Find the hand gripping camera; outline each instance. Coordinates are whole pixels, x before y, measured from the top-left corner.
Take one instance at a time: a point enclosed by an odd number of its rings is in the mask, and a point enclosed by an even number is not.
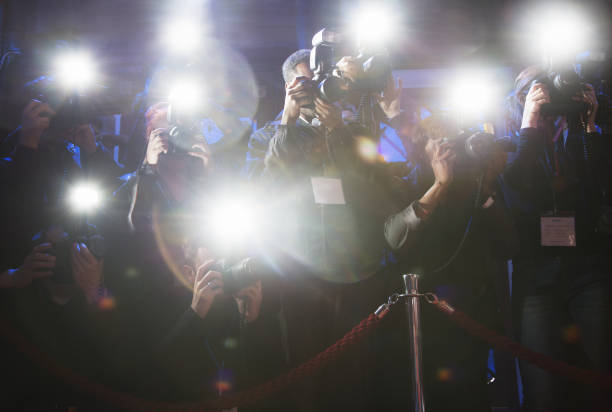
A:
[[[388,77],[391,72],[391,67],[387,53],[382,50],[371,51],[363,47],[358,47],[357,60],[363,67],[363,76],[352,83],[342,77],[336,66],[340,54],[339,51],[349,49],[341,33],[325,28],[313,36],[312,43],[313,47],[310,56],[310,67],[314,75],[313,81],[316,85],[318,96],[329,103],[337,102],[343,98],[349,91],[354,90],[364,93],[381,92],[384,88]]]
[[[551,68],[543,75],[533,81],[534,84],[541,83],[547,86],[550,96],[550,103],[543,104],[541,108],[541,113],[546,116],[571,115],[577,115],[588,112],[588,104],[584,102],[572,100],[572,97],[586,89],[585,84],[586,84],[572,66],[565,66],[557,69]]]

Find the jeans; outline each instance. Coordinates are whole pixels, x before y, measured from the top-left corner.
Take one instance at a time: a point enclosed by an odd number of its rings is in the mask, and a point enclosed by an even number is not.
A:
[[[578,366],[608,373],[612,370],[610,352],[612,341],[610,337],[610,309],[611,301],[609,272],[607,268],[587,264],[577,265],[559,258],[551,258],[548,262],[530,267],[515,274],[519,276],[525,276],[529,285],[518,300],[521,318],[520,342],[526,347],[554,358],[567,361]],[[525,408],[530,411],[587,410],[610,410],[609,395],[602,391],[560,378],[526,362],[520,362],[524,390]],[[574,358],[568,359],[569,352],[578,352],[582,357],[582,363]]]

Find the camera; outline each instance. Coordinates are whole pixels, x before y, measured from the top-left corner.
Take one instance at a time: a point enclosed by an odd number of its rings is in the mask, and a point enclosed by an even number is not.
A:
[[[32,248],[43,243],[51,243],[51,247],[48,253],[56,257],[55,267],[53,268],[51,278],[55,283],[73,283],[74,279],[72,273],[70,261],[70,251],[74,243],[84,243],[92,254],[100,261],[107,253],[107,245],[104,237],[100,234],[95,226],[87,223],[77,235],[71,235],[65,232],[55,232],[53,233],[45,231],[38,232],[32,239]]]
[[[511,151],[515,150],[514,144],[508,139],[496,139],[493,134],[480,131],[475,132],[471,131],[463,131],[456,136],[449,138],[444,138],[443,142],[451,145],[459,160],[475,162],[482,162],[488,160],[493,152],[496,145],[500,143],[504,145],[504,151]]]
[[[49,131],[52,135],[58,135],[78,125],[90,123],[98,117],[125,112],[129,106],[131,98],[126,94],[115,91],[104,85],[93,85],[87,88],[86,92],[65,89],[53,78],[46,76],[41,76],[25,85],[27,100],[36,99],[48,104],[53,108],[56,113],[51,119]]]
[[[338,56],[346,55],[342,51],[347,50],[347,54],[352,54],[350,48],[340,32],[324,28],[313,36],[312,43],[313,47],[310,56],[310,67],[314,75],[313,81],[316,85],[318,96],[329,103],[337,102],[346,96],[347,92],[355,90],[364,93],[374,93],[382,91],[391,72],[391,67],[388,55],[384,50],[373,50],[359,45],[356,55],[356,61],[363,66],[363,76],[354,82],[344,79],[336,67]]]
[[[224,292],[228,294],[234,294],[244,288],[254,284],[256,282],[261,279],[263,272],[263,267],[255,258],[247,257],[237,262],[232,265],[228,265],[224,259],[218,262],[210,269],[220,272],[222,275],[224,286]]]
[[[542,76],[534,80],[532,84],[542,83],[547,86],[550,96],[550,103],[543,104],[541,108],[541,113],[546,116],[559,115],[576,115],[587,112],[589,104],[572,100],[572,97],[586,89],[585,83],[573,67],[568,66],[555,69],[550,69]]]

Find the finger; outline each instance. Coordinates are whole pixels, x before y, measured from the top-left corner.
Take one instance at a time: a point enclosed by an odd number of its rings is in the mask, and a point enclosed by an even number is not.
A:
[[[42,113],[46,113],[50,116],[48,117],[55,115],[55,111],[46,103],[42,103],[34,108],[31,112],[32,117],[40,116]]]
[[[70,256],[71,262],[73,266],[77,265],[82,266],[85,264],[85,260],[80,254],[80,249],[77,243],[74,243],[70,251]]]
[[[223,283],[222,276],[220,272],[212,270],[213,271],[208,271],[204,277],[202,278],[202,282],[204,283],[208,283],[213,281],[217,281]]]
[[[301,81],[300,77],[299,76],[295,78],[290,84],[286,85],[286,89],[288,90],[293,88],[297,86]]]
[[[314,100],[314,94],[312,90],[303,90],[289,95],[290,99],[296,100],[306,98],[313,98]]]
[[[209,147],[206,144],[202,143],[197,143],[192,146],[192,149],[200,149],[203,153],[208,154],[210,151]]]
[[[287,94],[292,95],[298,93],[307,89],[308,87],[306,83],[304,82],[300,82],[293,87],[292,87],[287,90]]]
[[[202,159],[206,164],[209,160],[209,155],[204,153],[198,152],[188,152],[187,154],[190,156]]]
[[[52,247],[51,243],[43,243],[38,245],[33,248],[33,252],[40,252],[48,249]]]
[[[306,97],[299,99],[296,100],[296,103],[301,107],[313,104],[313,101],[314,99],[311,95],[310,97]]]
[[[32,267],[35,269],[47,269],[54,268],[55,266],[55,261],[35,261],[34,263],[33,261]]]
[[[47,262],[51,261],[55,262],[56,261],[56,257],[52,255],[43,253],[36,253],[34,256],[34,260],[37,261],[43,261]]]
[[[315,100],[315,104],[317,104],[317,103],[322,107],[328,109],[326,110],[331,110],[335,109],[335,106],[333,104],[329,103],[318,97]]]
[[[200,283],[197,287],[198,292],[199,291],[214,291],[219,289],[223,289],[224,285],[224,284],[221,278],[216,278],[209,281],[205,281]]]
[[[445,160],[449,158],[455,154],[454,151],[450,150],[451,149],[447,149],[443,151],[438,157],[439,160]]]
[[[211,259],[206,261],[198,267],[196,277],[196,282],[200,282],[204,276],[208,273],[209,269],[215,262],[215,261]]]
[[[34,99],[32,99],[26,106],[24,109],[24,113],[27,114],[28,114],[35,108],[42,104],[42,102],[38,100]]]
[[[54,273],[51,271],[35,271],[32,276],[34,279],[46,277],[50,276]]]
[[[183,268],[183,274],[189,283],[191,283],[195,284],[195,279],[194,270],[191,266],[187,265],[184,265]]]
[[[96,265],[100,263],[99,262],[97,258],[92,254],[84,242],[79,244],[80,248],[80,255],[84,258],[86,262],[92,265]]]

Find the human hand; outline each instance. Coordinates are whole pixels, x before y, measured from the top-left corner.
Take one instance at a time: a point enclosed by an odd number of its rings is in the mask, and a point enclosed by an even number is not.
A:
[[[435,178],[436,183],[442,186],[447,186],[454,180],[454,168],[456,155],[448,143],[442,141],[442,139],[429,139],[425,149],[431,154],[431,165]]]
[[[88,303],[92,303],[97,301],[102,282],[103,268],[103,260],[99,260],[92,254],[84,243],[74,243],[70,251],[70,257],[72,272],[76,283],[84,293]]]
[[[167,129],[163,128],[159,128],[152,131],[149,137],[148,143],[147,147],[145,160],[147,164],[152,165],[157,165],[160,153],[167,153],[169,148],[168,138],[166,134]]]
[[[349,56],[345,56],[340,59],[336,65],[337,69],[341,72],[343,78],[354,82],[358,79],[364,76],[363,66],[353,57]]]
[[[531,87],[526,97],[523,114],[521,128],[537,128],[540,118],[540,113],[542,105],[546,103],[550,103],[550,97],[548,89],[546,85],[542,83],[534,83]]]
[[[214,264],[214,260],[209,260],[198,268],[194,283],[194,287],[191,308],[199,317],[203,319],[205,318],[213,303],[215,298],[223,293],[223,282],[221,273],[214,271],[209,271],[209,268]]]
[[[343,124],[342,116],[342,112],[341,108],[334,104],[331,104],[326,102],[320,98],[317,97],[314,101],[315,105],[315,112],[317,117],[321,122],[328,130],[332,130],[337,127]]]
[[[282,119],[281,120],[281,125],[294,125],[300,114],[300,109],[304,106],[312,103],[314,99],[314,85],[309,79],[303,76],[300,76],[295,78],[293,82],[286,86],[286,93]]]
[[[385,89],[382,96],[379,96],[379,104],[388,119],[392,119],[401,113],[401,101],[402,83],[401,78],[398,78],[397,86],[396,88],[394,76],[390,74],[386,84]]]
[[[243,315],[246,322],[249,323],[255,321],[259,316],[263,297],[261,280],[259,280],[254,284],[242,289],[236,293],[235,297],[237,301],[239,312]]]
[[[46,253],[51,247],[51,243],[43,243],[35,247],[25,259],[22,265],[17,269],[8,271],[10,277],[10,281],[8,287],[22,288],[28,286],[35,279],[50,276],[55,265],[56,257],[50,254]]]
[[[94,132],[92,126],[89,124],[83,124],[69,130],[68,133],[67,140],[78,146],[87,154],[90,155],[94,153],[97,149],[96,141]]]
[[[596,94],[593,86],[589,84],[585,84],[586,90],[581,91],[578,95],[571,98],[576,101],[581,101],[586,103],[588,107],[585,120],[587,132],[591,133],[596,131],[595,119],[597,115],[598,106],[598,102]]]
[[[26,106],[22,114],[22,128],[19,137],[19,144],[33,149],[37,149],[43,132],[49,127],[52,115],[55,115],[55,111],[47,104],[36,100],[32,100]]]
[[[205,141],[204,142],[195,144],[192,147],[192,149],[196,149],[198,150],[188,152],[188,155],[201,159],[204,167],[204,171],[208,171],[212,169],[212,155],[210,150],[208,146]]]

